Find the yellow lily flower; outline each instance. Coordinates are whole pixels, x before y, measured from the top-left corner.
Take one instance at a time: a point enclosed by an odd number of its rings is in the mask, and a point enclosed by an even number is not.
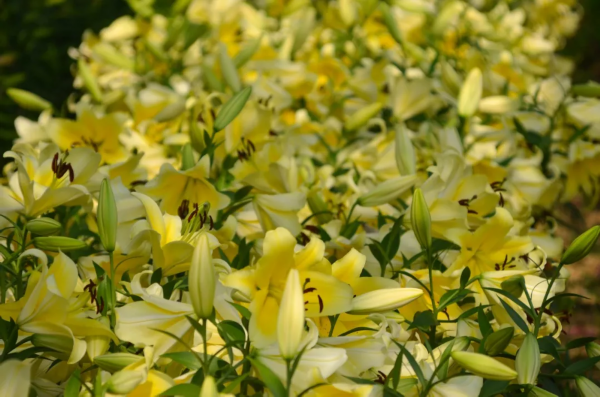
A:
[[[7,360],[0,364],[0,395],[9,396],[25,396],[29,395],[32,374],[31,363],[27,361],[20,361],[12,359],[13,360]]]
[[[50,139],[58,145],[63,151],[75,147],[87,147],[92,149],[101,155],[102,162],[110,164],[125,160],[127,156],[125,149],[119,141],[119,137],[123,131],[123,126],[124,122],[123,115],[118,113],[113,113],[98,117],[92,110],[83,108],[79,113],[77,121],[57,118],[51,120],[47,128]]]
[[[164,164],[161,168],[160,173],[149,183],[145,186],[137,189],[138,191],[161,201],[161,208],[167,213],[171,215],[177,215],[182,202],[186,201],[190,205],[201,205],[207,201],[210,205],[209,216],[215,216],[218,210],[222,209],[228,205],[230,200],[227,196],[219,192],[208,179],[210,175],[210,160],[208,156],[203,156],[195,166],[187,170],[183,171],[176,170],[171,164]]]
[[[332,268],[328,261],[324,259],[324,242],[314,238],[306,247],[295,253],[296,240],[288,230],[280,228],[267,232],[263,245],[263,255],[255,265],[229,274],[222,279],[223,285],[236,289],[239,295],[251,303],[249,308],[252,313],[249,328],[251,339],[257,347],[265,347],[275,342],[279,307],[288,272],[293,268],[298,270],[301,284],[304,290],[305,318],[327,316],[342,313],[350,310],[353,293],[350,286],[331,275]]]
[[[17,144],[4,156],[14,158],[17,168],[16,172],[10,174],[8,186],[0,186],[0,211],[5,212],[19,211],[29,217],[35,217],[61,205],[81,205],[87,203],[89,199],[89,190],[90,180],[97,171],[101,156],[89,149],[79,148],[63,153],[53,144],[43,145],[38,152],[29,145]]]

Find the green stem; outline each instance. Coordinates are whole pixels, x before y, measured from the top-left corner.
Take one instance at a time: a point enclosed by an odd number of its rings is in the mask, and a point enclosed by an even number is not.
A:
[[[433,259],[431,249],[427,248],[427,261],[429,276],[429,292],[431,300],[433,317],[435,322],[437,322],[437,311],[434,294],[433,281]],[[430,340],[432,347],[435,347],[435,343],[436,327],[435,323],[431,326],[430,335]]]
[[[543,315],[547,302],[548,297],[551,290],[556,280],[559,276],[562,268],[565,265],[561,262],[558,266],[555,273],[552,277],[549,284],[542,301],[538,315],[536,317],[535,321],[534,336],[538,336],[539,331],[541,324],[541,319]]]
[[[113,329],[115,328],[116,324],[116,288],[115,281],[116,283],[115,276],[114,255],[113,251],[109,251],[110,269],[110,281],[109,285],[111,290],[111,307],[110,322]]]
[[[291,368],[291,361],[290,359],[286,359],[286,387],[287,395],[291,397],[291,382],[293,374],[292,375]]]
[[[208,358],[208,354],[207,327],[207,319],[203,318],[202,321],[203,326],[202,327],[203,350],[202,367],[203,365],[204,378],[206,378],[209,374]]]

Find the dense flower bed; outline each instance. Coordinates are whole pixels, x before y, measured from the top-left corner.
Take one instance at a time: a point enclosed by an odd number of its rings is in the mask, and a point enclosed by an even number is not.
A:
[[[600,396],[600,388],[585,376],[600,360],[600,346],[589,337],[561,345],[562,325],[579,298],[565,292],[569,269],[590,252],[600,233],[600,225],[590,229],[565,249],[552,214],[557,204],[579,198],[594,206],[600,197],[600,84],[570,85],[571,62],[555,53],[576,29],[582,12],[574,0],[485,1],[371,0],[305,1],[178,0],[173,3],[129,0],[137,15],[119,18],[97,35],[86,33],[79,48],[72,48],[76,89],[64,109],[56,109],[36,94],[14,89],[7,92],[20,106],[41,112],[38,121],[16,118],[17,142],[4,156],[10,159],[0,193],[2,235],[0,280],[1,396],[79,396],[178,396],[259,395],[290,396],[477,396],[512,395],[553,396],[575,386],[583,396]],[[568,351],[584,346],[589,356],[573,363]]]

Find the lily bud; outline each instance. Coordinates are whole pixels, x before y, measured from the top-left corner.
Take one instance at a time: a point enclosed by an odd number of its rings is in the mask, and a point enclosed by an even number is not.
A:
[[[41,111],[52,108],[51,103],[37,95],[25,90],[14,88],[9,88],[6,92],[8,96],[22,108],[35,111]]]
[[[397,167],[401,175],[413,175],[416,171],[416,163],[414,147],[408,133],[408,131],[405,126],[401,125],[396,127],[395,134],[395,156]]]
[[[507,346],[508,346],[514,335],[514,327],[506,327],[494,332],[488,336],[485,340],[484,346],[485,350],[488,355],[493,356],[503,353]]]
[[[596,225],[580,235],[574,240],[564,253],[561,260],[562,264],[568,265],[580,260],[587,256],[594,246],[600,234],[600,226]]]
[[[37,235],[46,236],[53,234],[59,231],[62,225],[57,221],[53,219],[44,217],[42,218],[34,219],[28,222],[26,226],[27,230]]]
[[[71,352],[73,348],[73,339],[70,337],[65,335],[49,334],[33,334],[31,341],[34,346],[39,347],[43,347],[51,349],[57,352],[65,354],[68,356]]]
[[[541,362],[539,346],[536,338],[533,334],[529,333],[525,337],[522,345],[517,354],[515,362],[516,368],[518,375],[518,382],[521,384],[535,384],[541,367]]]
[[[323,200],[319,191],[311,191],[307,197],[307,202],[313,214],[319,214],[315,216],[319,224],[323,224],[327,223],[332,220],[332,214],[325,212],[329,210],[327,204]]]
[[[386,288],[367,292],[352,299],[352,310],[348,313],[353,314],[367,314],[394,310],[411,302],[420,297],[423,293],[422,289],[412,288]]]
[[[300,283],[299,272],[295,269],[291,269],[289,272],[280,305],[277,326],[277,334],[279,347],[281,355],[284,359],[290,359],[296,356],[302,337],[302,333],[304,326],[304,303],[302,287]]]
[[[600,388],[592,381],[579,375],[576,379],[576,384],[579,391],[583,397],[596,397],[600,396]]]
[[[498,95],[500,96],[492,96],[481,99],[479,106],[479,111],[484,113],[493,114],[503,114],[515,110],[517,104],[514,100],[507,96]]]
[[[189,143],[185,145],[184,145],[182,149],[182,158],[181,171],[184,171],[194,167],[195,163],[193,151],[192,147]]]
[[[100,368],[109,372],[114,372],[119,371],[128,366],[144,359],[144,357],[129,353],[113,353],[111,354],[107,354],[101,355],[94,357],[93,362]]]
[[[477,68],[473,68],[468,75],[460,91],[458,98],[458,115],[465,117],[469,117],[476,113],[482,94],[482,89],[483,83],[481,70]]]
[[[547,391],[536,386],[535,386],[530,390],[529,395],[535,397],[557,397],[557,395],[548,391]]]
[[[600,345],[592,342],[593,343],[588,343],[586,346],[586,351],[589,357],[591,358],[595,357],[600,356]],[[596,367],[600,369],[600,362],[598,362],[597,364],[596,362]]]
[[[107,388],[109,392],[117,394],[127,394],[134,390],[139,384],[143,382],[144,378],[143,372],[139,371],[120,371],[114,374],[110,378],[107,383]]]
[[[100,42],[95,45],[93,49],[94,53],[101,57],[104,61],[117,67],[121,69],[132,71],[135,69],[135,62],[130,58],[124,55],[113,46],[104,42]]]
[[[189,291],[192,305],[196,314],[199,318],[206,318],[210,317],[213,311],[213,307],[216,285],[216,276],[212,258],[212,251],[209,244],[209,239],[207,233],[202,233],[199,238],[193,253],[189,273]]]
[[[84,60],[80,58],[78,61],[78,66],[79,74],[82,80],[85,87],[89,92],[95,101],[102,102],[102,93],[97,81],[93,75],[89,67]]]
[[[497,380],[511,380],[517,378],[517,372],[499,361],[493,358],[483,354],[460,351],[451,352],[452,359],[463,368],[476,375],[486,379]]]
[[[47,251],[51,251],[55,252],[62,251],[71,251],[81,249],[87,247],[86,243],[80,240],[72,238],[59,236],[53,236],[51,237],[36,237],[32,240],[36,248]]]
[[[591,81],[586,84],[575,85],[571,87],[571,92],[573,95],[587,97],[600,97],[600,84],[595,82]]]
[[[99,233],[102,244],[107,251],[111,252],[115,250],[117,232],[118,218],[116,203],[110,183],[108,179],[104,179],[101,184],[100,193],[98,201],[98,205],[97,216]]]
[[[417,188],[414,192],[411,207],[411,225],[416,238],[422,248],[426,250],[429,250],[432,244],[431,229],[431,218],[429,210],[421,189]]]
[[[346,121],[344,128],[349,131],[353,131],[358,129],[365,125],[371,119],[377,115],[380,111],[382,107],[382,103],[376,102],[362,108],[351,115]]]
[[[219,395],[214,379],[212,376],[207,376],[203,381],[199,397],[218,397]]]
[[[368,193],[358,198],[358,204],[365,207],[371,207],[385,204],[397,198],[409,190],[417,182],[418,178],[414,175],[407,175],[382,182]]]

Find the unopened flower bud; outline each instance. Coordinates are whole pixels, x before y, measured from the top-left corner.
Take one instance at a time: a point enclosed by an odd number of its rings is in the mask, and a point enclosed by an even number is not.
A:
[[[116,203],[110,183],[108,179],[104,179],[101,184],[100,193],[98,201],[98,208],[97,212],[98,228],[99,233],[102,244],[107,251],[111,252],[115,250],[117,232],[118,218]]]
[[[407,175],[388,180],[379,184],[368,193],[358,198],[358,204],[365,207],[370,207],[382,205],[394,200],[409,190],[416,183],[418,179],[416,175]]]
[[[212,257],[212,251],[209,244],[209,239],[207,233],[202,233],[199,238],[193,253],[189,273],[189,291],[192,305],[196,314],[199,318],[207,318],[211,316],[213,309],[216,285],[216,277]]]
[[[401,175],[413,175],[416,171],[416,163],[414,147],[411,140],[406,127],[402,125],[397,125],[395,132],[395,155],[397,167]]]
[[[458,98],[458,113],[460,116],[467,117],[474,115],[478,107],[482,94],[483,79],[481,71],[477,68],[473,68],[468,75],[460,91]]]
[[[583,397],[596,397],[600,396],[600,388],[592,381],[582,376],[576,376],[576,382],[577,388],[582,396]]]
[[[493,356],[503,353],[506,348],[510,343],[514,334],[514,327],[506,327],[494,332],[488,336],[485,340],[484,345],[485,351],[488,355]]]
[[[113,353],[96,356],[94,357],[93,362],[100,368],[109,372],[114,372],[119,371],[128,366],[144,359],[142,356],[137,355],[129,353]]]
[[[78,61],[78,66],[79,74],[82,80],[85,87],[89,92],[95,101],[102,102],[102,93],[97,81],[89,67],[85,61],[81,57]]]
[[[587,353],[590,358],[594,358],[595,357],[600,356],[600,345],[592,342],[593,343],[588,343],[585,348]],[[600,369],[600,362],[596,362],[596,367]]]
[[[303,293],[298,270],[292,268],[288,274],[287,280],[280,304],[277,325],[277,335],[281,356],[285,359],[290,359],[296,356],[302,338],[302,334],[304,327],[304,304]]]
[[[476,375],[486,379],[499,380],[511,380],[517,378],[517,372],[499,361],[493,358],[483,354],[463,351],[456,351],[451,353],[452,359],[463,368]]]
[[[25,90],[14,88],[9,88],[6,92],[9,97],[21,107],[25,109],[36,111],[41,111],[52,108],[51,103],[37,95]]]
[[[199,397],[218,397],[219,395],[217,387],[213,377],[211,376],[207,376],[203,381]]]
[[[411,302],[420,297],[423,293],[422,289],[414,288],[387,288],[368,292],[353,298],[351,314],[367,314],[394,310]]]
[[[117,372],[111,376],[107,383],[107,388],[109,392],[117,394],[125,394],[129,393],[135,389],[144,379],[144,374],[140,371],[132,371],[126,370]]]
[[[86,243],[80,240],[72,238],[60,236],[53,236],[49,237],[37,237],[32,240],[36,248],[43,250],[56,252],[61,251],[71,251],[81,249],[87,247]]]
[[[185,145],[184,145],[182,149],[182,156],[181,171],[184,171],[194,167],[195,163],[193,151],[192,147],[189,143]]]
[[[517,354],[515,364],[518,375],[518,383],[523,384],[535,384],[541,367],[541,362],[539,346],[536,337],[532,334],[528,332]]]
[[[571,92],[573,95],[585,97],[600,97],[600,84],[595,82],[591,81],[586,84],[574,85],[571,88]]]
[[[507,96],[497,95],[499,96],[492,96],[481,99],[479,103],[479,111],[484,113],[493,114],[502,114],[510,112],[516,109],[517,104],[514,100]]]
[[[529,393],[529,396],[538,397],[557,397],[557,395],[541,388],[536,386],[533,386]]]
[[[28,230],[34,234],[43,236],[47,236],[53,234],[57,232],[61,229],[61,223],[53,219],[44,217],[40,218],[34,219],[28,222],[26,226]]]
[[[382,107],[382,104],[378,102],[375,102],[364,107],[357,111],[347,118],[345,125],[345,129],[349,131],[353,131],[358,129],[366,124],[374,117],[379,113]]]
[[[411,207],[411,225],[416,238],[422,248],[426,250],[429,250],[432,244],[431,227],[431,218],[429,210],[423,194],[420,188],[416,188],[414,192]]]
[[[73,348],[73,339],[67,335],[47,334],[33,334],[31,341],[34,346],[39,347],[43,347],[51,349],[57,352],[62,353],[69,355]]]
[[[587,256],[594,246],[600,234],[600,226],[596,225],[580,235],[574,240],[564,253],[561,260],[562,264],[568,265],[580,260]]]

